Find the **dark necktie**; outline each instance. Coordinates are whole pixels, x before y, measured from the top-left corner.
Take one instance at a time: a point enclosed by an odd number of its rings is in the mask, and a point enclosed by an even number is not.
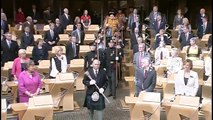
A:
[[[98,73],[97,69],[96,71],[95,69],[95,75],[97,78]]]
[[[146,69],[144,72],[144,76],[145,80],[147,77],[147,73],[148,73]]]
[[[163,58],[163,51],[161,51],[160,56],[161,61]]]

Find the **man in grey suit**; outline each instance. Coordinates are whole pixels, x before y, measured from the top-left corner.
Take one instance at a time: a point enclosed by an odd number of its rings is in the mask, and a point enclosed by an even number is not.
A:
[[[162,15],[160,14],[162,13],[158,12],[158,6],[153,6],[153,10],[149,15],[149,26],[152,30],[154,28],[154,24],[156,20],[158,15]]]
[[[150,62],[149,58],[146,57],[140,61],[141,63],[141,64],[140,68],[135,70],[136,71],[135,78],[135,83],[136,87],[135,96],[138,97],[139,93],[142,92],[153,92],[156,84],[156,72],[153,67],[150,67]]]
[[[145,51],[145,43],[141,43],[139,44],[138,45],[138,49],[139,51],[134,54],[133,61],[134,67],[135,69],[139,69],[141,65],[140,64],[141,59],[145,58],[146,57],[150,59],[150,54],[149,53]]]
[[[84,44],[83,41],[84,43],[84,38],[85,34],[84,36],[84,31],[81,30],[81,23],[79,23],[81,22],[77,23],[76,27],[77,25],[77,29],[72,32],[71,35],[76,37],[76,42],[82,45]]]

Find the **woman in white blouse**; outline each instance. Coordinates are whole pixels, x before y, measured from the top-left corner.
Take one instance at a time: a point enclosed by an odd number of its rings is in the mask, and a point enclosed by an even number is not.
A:
[[[62,54],[63,50],[61,47],[56,47],[55,50],[56,55],[55,56],[51,58],[50,73],[50,78],[55,78],[58,73],[66,73],[67,71],[67,60],[66,56]]]
[[[204,58],[204,62],[205,72],[205,78],[204,79],[205,81],[209,79],[208,78],[211,76],[212,70],[212,48],[210,48],[209,55],[209,56]]]
[[[155,57],[154,55],[155,59],[155,63],[156,65],[160,65],[161,63],[161,61],[166,60],[169,58],[169,52],[168,48],[165,47],[165,44],[162,40],[159,45],[160,46],[156,48],[155,53]]]
[[[198,76],[197,72],[193,71],[192,70],[193,65],[191,60],[190,59],[186,59],[184,63],[184,67],[183,67],[184,69],[179,71],[175,78],[175,95],[181,95],[192,96],[196,96],[199,86],[198,80]]]
[[[172,48],[171,53],[171,57],[168,58],[167,65],[167,74],[171,75],[169,74],[175,74],[182,69],[183,65],[182,58],[180,57],[178,57],[179,51],[180,50],[176,48]]]

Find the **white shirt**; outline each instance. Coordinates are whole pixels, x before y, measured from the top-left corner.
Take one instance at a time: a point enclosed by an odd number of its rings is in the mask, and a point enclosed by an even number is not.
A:
[[[95,77],[98,73],[99,72],[98,69],[96,70],[97,69],[93,69]],[[96,73],[97,70],[97,74]]]
[[[10,46],[11,46],[12,41],[10,40],[6,40],[9,47]]]

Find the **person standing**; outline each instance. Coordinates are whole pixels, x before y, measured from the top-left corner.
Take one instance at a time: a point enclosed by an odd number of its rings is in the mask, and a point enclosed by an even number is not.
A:
[[[85,98],[84,107],[87,107],[90,111],[90,119],[93,120],[94,120],[94,112],[96,111],[98,115],[98,120],[103,120],[103,111],[105,107],[105,101],[103,95],[102,95],[106,89],[108,84],[108,80],[107,78],[106,71],[100,68],[100,61],[98,59],[94,59],[92,64],[92,68],[90,68],[86,71],[89,73],[90,78],[89,79],[88,75],[85,75],[83,80],[83,84],[87,86],[86,96]],[[95,92],[97,96],[99,96],[100,97],[95,97],[94,98]],[[99,89],[94,85],[96,84],[100,89]]]
[[[19,78],[18,91],[19,89],[19,102],[24,103],[24,102],[28,102],[30,97],[32,97],[38,95],[41,88],[42,88],[42,84],[41,79],[39,74],[36,70],[34,63],[31,59],[28,63],[27,61],[26,68],[27,70],[24,71],[20,73]]]
[[[144,57],[146,58],[140,60],[141,63],[139,69],[136,69],[135,80],[136,92],[135,90],[135,95],[137,98],[140,93],[141,92],[153,92],[156,84],[157,75],[155,69],[152,67],[150,67],[150,61],[148,57]]]
[[[63,28],[66,29],[67,25],[69,25],[71,23],[71,19],[69,14],[69,10],[66,8],[64,8],[64,14],[60,16],[60,20]]]

